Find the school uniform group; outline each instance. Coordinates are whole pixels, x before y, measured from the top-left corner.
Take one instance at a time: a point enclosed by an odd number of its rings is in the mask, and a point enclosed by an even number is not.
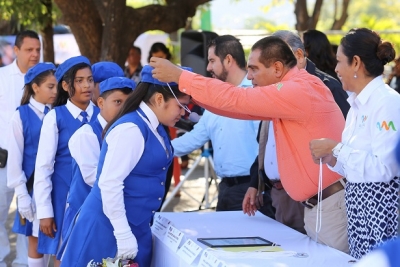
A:
[[[92,259],[99,263],[104,258],[115,258],[132,259],[141,266],[150,266],[152,245],[150,223],[164,196],[166,173],[174,155],[167,132],[151,108],[145,102],[138,100],[133,110],[115,120],[126,100],[136,88],[136,82],[124,76],[124,71],[114,62],[101,62],[91,65],[87,57],[79,56],[68,59],[56,68],[54,64],[45,62],[36,64],[27,71],[24,77],[23,92],[21,104],[12,116],[7,141],[8,158],[7,163],[7,186],[15,189],[18,207],[12,231],[29,237],[29,266],[47,266],[48,262],[46,255],[56,255],[55,263],[65,266],[86,266]],[[151,66],[145,66],[141,73],[141,90],[139,98],[148,101],[153,94],[160,91],[159,95],[172,94],[178,85],[162,83],[152,78]],[[163,122],[172,126],[183,114],[184,107],[178,102],[174,102],[173,113]],[[107,177],[99,182],[98,176]],[[157,103],[164,101],[160,97]],[[99,95],[95,100],[92,95]]]
[[[274,156],[275,175],[283,181],[269,181],[260,174],[251,183],[245,196],[241,195],[243,211],[249,214],[263,208],[253,203],[255,196],[263,198],[271,194],[286,194],[280,199],[291,199],[291,205],[310,206],[307,218],[311,218],[311,209],[316,215],[314,223],[325,209],[330,225],[326,228],[331,232],[326,243],[321,233],[319,242],[329,245],[334,231],[344,234],[337,237],[338,248],[358,259],[382,243],[395,237],[397,232],[397,209],[400,168],[394,156],[395,145],[400,136],[396,128],[400,123],[398,113],[400,106],[400,96],[382,82],[383,65],[392,60],[394,55],[372,60],[379,62],[379,68],[371,67],[367,59],[356,54],[351,64],[343,64],[356,48],[348,46],[370,39],[383,43],[370,30],[356,30],[343,38],[338,54],[338,71],[344,87],[359,88],[347,100],[351,107],[345,123],[343,115],[322,78],[316,77],[297,67],[296,54],[279,35],[263,38],[254,45],[248,63],[249,69],[242,68],[243,75],[252,80],[253,88],[234,87],[231,83],[203,77],[193,73],[188,68],[176,66],[164,59],[155,59],[142,68],[139,83],[125,77],[122,69],[114,62],[101,62],[93,64],[84,56],[71,57],[57,67],[50,63],[38,63],[30,67],[23,77],[22,92],[15,92],[14,101],[21,104],[12,113],[7,135],[0,147],[6,147],[8,152],[7,169],[7,186],[15,190],[18,208],[12,231],[29,237],[28,262],[31,267],[48,266],[47,255],[55,255],[55,266],[86,266],[90,261],[99,262],[106,258],[131,259],[141,267],[150,267],[152,255],[152,236],[150,227],[154,214],[160,207],[164,196],[167,171],[173,159],[174,150],[164,126],[173,126],[183,116],[192,97],[210,111],[219,115],[246,120],[263,120],[259,131],[269,133],[271,139],[262,141],[265,150],[258,155]],[[232,36],[217,37],[211,52],[218,53],[216,48],[223,43],[241,43]],[[277,58],[276,72],[262,72],[267,66],[262,59],[266,56]],[[312,197],[319,186],[315,178],[323,168],[325,179],[317,190],[323,193],[314,204]],[[226,177],[228,190],[243,177]],[[310,223],[306,223],[306,232],[313,240],[318,239],[311,234]],[[272,193],[263,194],[266,185],[272,187]],[[270,47],[275,55],[260,53]],[[272,180],[274,173],[260,169]],[[330,196],[322,195],[327,188],[332,188]],[[14,70],[18,68],[15,60],[9,69]],[[335,216],[341,216],[340,225],[335,222]],[[267,161],[258,159],[263,167]],[[305,61],[307,68],[314,65]],[[236,58],[224,57],[236,62]],[[271,79],[275,74],[279,80]],[[281,208],[281,215],[287,211]]]

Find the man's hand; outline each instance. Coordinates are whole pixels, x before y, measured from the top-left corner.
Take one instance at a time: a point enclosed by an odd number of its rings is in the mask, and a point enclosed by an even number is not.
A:
[[[314,162],[318,164],[320,163],[320,159],[322,159],[322,163],[325,164],[327,163],[331,165],[335,163],[332,162],[336,162],[336,160],[333,156],[332,153],[332,149],[339,143],[331,139],[323,138],[321,139],[315,139],[311,141],[309,145],[312,157]]]
[[[250,187],[249,187],[246,193],[242,203],[243,212],[248,215],[250,216],[254,216],[256,211],[257,211],[256,201],[257,193],[258,190],[256,188]]]
[[[54,238],[54,232],[57,232],[56,225],[54,221],[54,218],[43,218],[45,219],[40,219],[40,231],[41,231],[47,236],[51,238]]]
[[[167,82],[165,83],[173,82],[178,83],[179,81],[180,76],[183,70],[169,61],[170,60],[155,57],[151,57],[149,65],[153,67],[154,69],[152,72],[154,78],[162,82]]]

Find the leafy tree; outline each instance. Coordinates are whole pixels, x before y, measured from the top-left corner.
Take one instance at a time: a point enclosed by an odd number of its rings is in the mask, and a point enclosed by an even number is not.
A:
[[[112,60],[123,66],[130,47],[134,41],[140,34],[150,30],[161,30],[165,32],[170,33],[186,26],[187,18],[194,16],[199,5],[209,2],[211,0],[171,0],[157,1],[157,4],[151,4],[135,7],[127,6],[126,0],[71,0],[67,1],[63,0],[54,0],[54,2],[62,12],[64,22],[69,26],[77,41],[79,47],[82,54],[86,55],[92,62],[96,62],[100,60]]]
[[[15,30],[26,28],[34,29],[40,32],[42,36],[44,55],[44,61],[49,61],[54,62],[53,26],[53,21],[57,15],[57,11],[53,5],[52,0],[0,0],[0,10],[2,15],[1,18],[4,21],[11,21],[20,25],[12,27],[13,32],[8,33],[11,34],[15,34]]]
[[[313,1],[301,0],[272,0],[272,2],[265,7],[267,8],[288,2],[293,3],[295,8],[294,12],[296,17],[296,22],[295,29],[301,32],[310,29],[316,29],[318,21],[319,22],[322,9],[324,3],[329,5],[330,10],[333,10],[331,30],[340,30],[346,21],[348,17],[348,11],[350,0],[335,0],[331,1],[317,0]]]

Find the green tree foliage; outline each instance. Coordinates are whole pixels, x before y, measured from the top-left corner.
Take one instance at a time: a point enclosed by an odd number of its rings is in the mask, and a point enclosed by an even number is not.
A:
[[[39,31],[46,25],[50,22],[54,21],[61,13],[56,9],[54,5],[52,7],[52,0],[0,0],[0,12],[2,20],[11,20],[12,17],[16,19],[23,28],[30,28]],[[48,8],[50,4],[51,9]]]

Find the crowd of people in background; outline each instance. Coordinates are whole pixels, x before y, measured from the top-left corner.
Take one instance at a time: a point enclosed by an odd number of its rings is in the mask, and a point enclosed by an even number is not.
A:
[[[16,37],[14,51],[16,58],[11,64],[0,68],[0,159],[7,158],[7,164],[0,168],[0,267],[6,266],[5,259],[11,250],[6,223],[14,193],[17,200],[17,210],[12,231],[17,233],[16,256],[11,266],[47,267],[51,256],[55,266],[85,266],[92,260],[99,262],[108,257],[134,261],[142,267],[150,267],[153,247],[150,227],[155,213],[160,210],[171,184],[174,157],[182,157],[183,169],[188,165],[187,154],[202,147],[207,142],[212,142],[215,170],[220,179],[217,211],[241,211],[250,216],[259,212],[321,243],[360,259],[387,242],[396,239],[398,228],[398,215],[400,163],[396,159],[396,147],[400,140],[400,62],[391,43],[381,39],[377,33],[365,28],[351,29],[341,40],[336,52],[324,32],[309,30],[299,35],[291,31],[281,30],[259,40],[252,46],[248,60],[239,39],[230,35],[218,36],[207,45],[207,70],[211,75],[211,79],[194,73],[189,68],[176,66],[171,61],[172,54],[164,43],[155,43],[151,46],[146,65],[141,64],[142,55],[140,47],[133,46],[129,49],[124,69],[112,61],[92,64],[84,55],[70,58],[58,66],[48,62],[39,63],[41,47],[38,34],[33,31],[22,31]],[[192,129],[171,141],[176,134],[175,125],[200,106],[205,110]],[[384,66],[393,61],[394,65],[387,80],[383,80]],[[315,227],[321,215],[322,219],[321,232]],[[322,180],[318,180],[320,169],[324,174]]]

